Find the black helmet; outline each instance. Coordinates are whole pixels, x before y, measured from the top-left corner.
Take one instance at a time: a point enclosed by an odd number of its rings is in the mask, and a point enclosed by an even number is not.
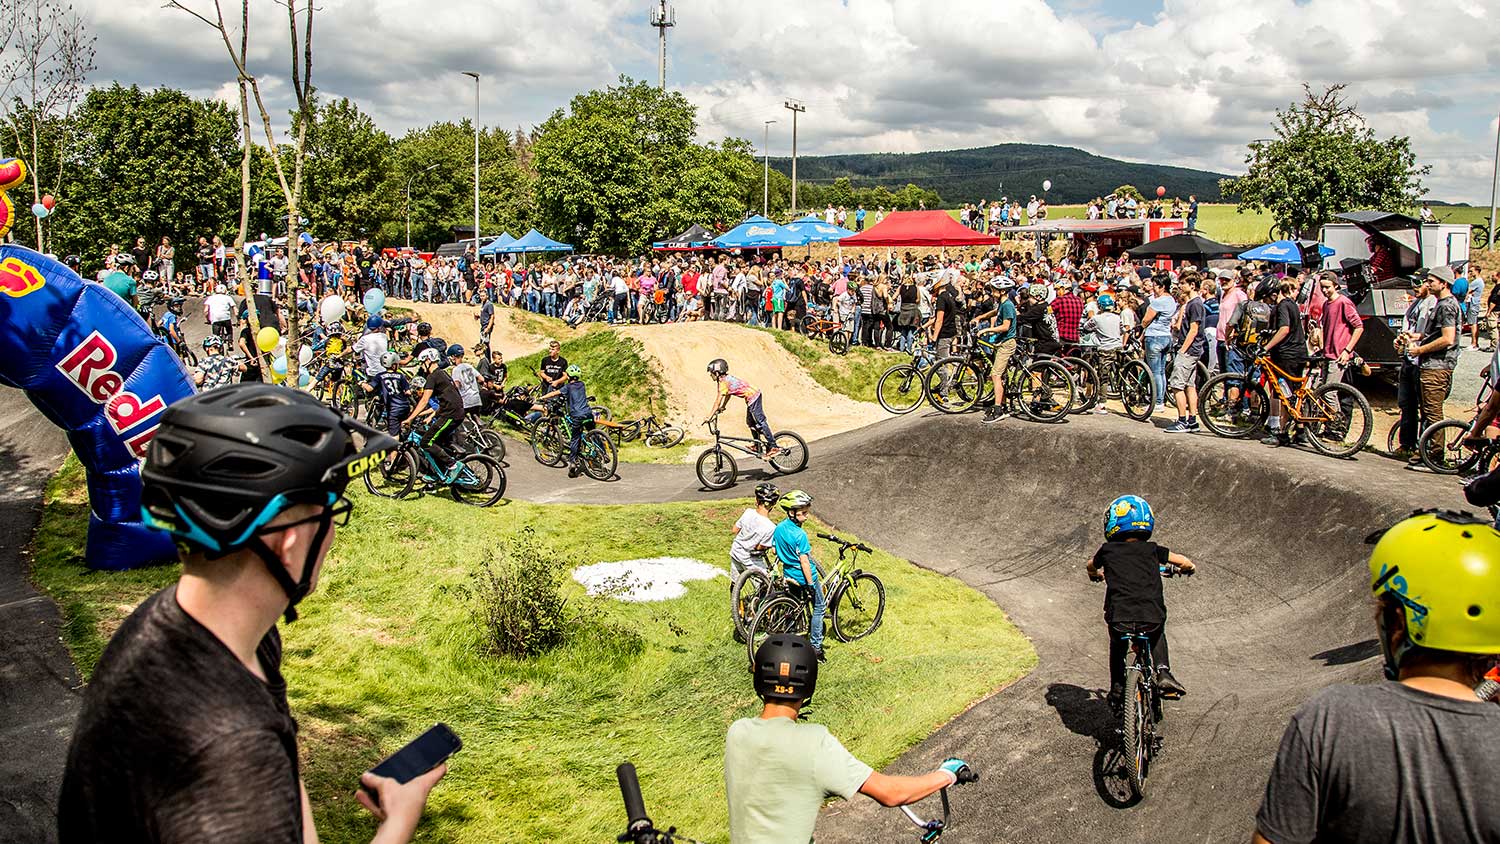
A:
[[[727,362],[722,357],[711,361],[707,367],[707,371],[711,374],[722,376],[728,374],[729,369]]]
[[[64,264],[68,267],[76,271],[81,266],[81,257],[75,254],[69,254],[64,259]]]
[[[818,671],[817,653],[808,639],[799,635],[778,633],[770,636],[757,649],[752,669],[755,693],[765,701],[777,700],[793,702],[810,700],[815,690]]]
[[[1254,297],[1258,301],[1265,301],[1280,291],[1280,280],[1275,276],[1271,274],[1266,274],[1256,287]]]
[[[431,335],[433,329],[430,323],[426,322],[419,322],[417,326],[417,331],[419,335],[426,336]]]
[[[178,310],[182,308],[185,302],[185,297],[179,296],[173,296],[168,301],[168,307],[172,310]]]
[[[781,494],[777,487],[773,484],[768,482],[763,482],[755,487],[754,494],[757,503],[772,507],[779,499]]]
[[[272,519],[297,503],[332,507],[340,499],[348,483],[378,463],[397,443],[392,437],[333,411],[307,393],[281,386],[243,382],[184,399],[172,405],[163,414],[142,469],[142,518],[148,526],[174,534],[182,543],[215,559],[245,547],[257,552],[289,597],[288,621],[296,618],[294,607],[310,589],[315,557],[335,515],[325,509],[300,581],[294,581],[278,556],[258,537]],[[357,447],[353,434],[363,435],[364,448]]]
[[[455,343],[447,347],[446,353],[448,357],[461,356],[464,354],[464,348],[459,344]]]

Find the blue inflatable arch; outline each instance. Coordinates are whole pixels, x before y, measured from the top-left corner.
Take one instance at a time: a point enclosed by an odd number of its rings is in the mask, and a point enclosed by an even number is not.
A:
[[[195,393],[192,381],[175,355],[153,333],[132,307],[102,285],[85,282],[61,263],[19,245],[0,245],[0,383],[22,389],[47,418],[64,429],[87,474],[91,513],[84,560],[90,568],[120,570],[173,560],[177,552],[167,535],[147,528],[141,523],[139,463],[167,405]]]

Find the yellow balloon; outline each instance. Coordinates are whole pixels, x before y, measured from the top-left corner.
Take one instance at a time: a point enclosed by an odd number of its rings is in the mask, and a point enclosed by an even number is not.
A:
[[[261,328],[257,336],[257,346],[263,352],[269,352],[275,349],[280,341],[280,335],[276,328],[267,326]]]

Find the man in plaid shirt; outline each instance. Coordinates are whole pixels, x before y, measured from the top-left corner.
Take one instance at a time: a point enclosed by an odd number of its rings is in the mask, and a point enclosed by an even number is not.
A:
[[[237,374],[245,370],[244,364],[224,355],[222,340],[216,335],[211,334],[203,340],[204,356],[196,372],[195,382],[202,393],[235,382]]]
[[[1077,345],[1079,341],[1079,330],[1084,311],[1084,301],[1073,292],[1071,280],[1065,278],[1056,283],[1057,295],[1050,305],[1055,317],[1060,342],[1065,346]]]

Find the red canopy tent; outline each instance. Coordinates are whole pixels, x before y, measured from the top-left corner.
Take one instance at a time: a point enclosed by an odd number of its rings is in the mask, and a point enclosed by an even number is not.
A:
[[[898,211],[892,213],[879,223],[869,229],[838,241],[841,247],[929,247],[997,245],[1000,238],[974,231],[964,226],[945,211]]]

